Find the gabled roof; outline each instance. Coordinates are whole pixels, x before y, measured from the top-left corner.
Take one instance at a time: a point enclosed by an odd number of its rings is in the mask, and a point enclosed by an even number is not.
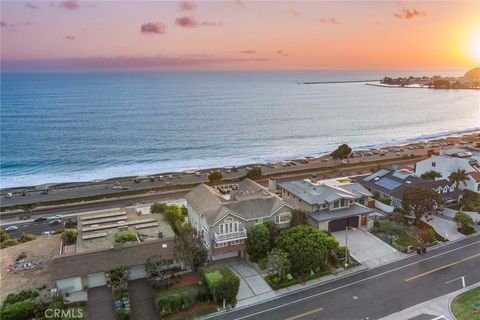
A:
[[[476,182],[480,182],[480,172],[469,172],[469,174]]]
[[[300,180],[283,182],[278,184],[284,189],[311,205],[318,205],[344,198],[349,199],[357,199],[366,196],[371,196],[371,193],[359,184],[346,179],[346,182],[340,182],[345,179],[332,179],[330,180],[325,180],[315,183],[309,180]]]
[[[368,175],[359,176],[355,177],[356,181],[366,188],[389,195],[397,199],[403,199],[403,195],[404,189],[407,186],[417,185],[425,183],[426,181],[414,175],[413,173],[406,170],[401,170],[381,169],[383,174],[379,176],[375,173]]]
[[[246,179],[239,183],[238,190],[232,190],[230,194],[230,199],[226,198],[215,189],[203,184],[196,187],[184,197],[190,205],[199,215],[204,215],[206,220],[209,225],[213,225],[224,217],[231,214],[242,220],[248,220],[260,218],[268,218],[285,206],[291,207],[280,198],[271,192],[266,188],[249,179]]]

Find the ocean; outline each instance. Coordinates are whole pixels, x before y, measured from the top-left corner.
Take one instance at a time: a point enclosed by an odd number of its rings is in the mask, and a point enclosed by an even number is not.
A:
[[[453,134],[480,130],[480,91],[388,88],[369,86],[362,83],[303,85],[305,81],[367,80],[380,79],[384,76],[427,75],[460,75],[464,72],[386,71],[285,71],[266,72],[253,71],[249,72],[189,72],[47,73],[1,73],[1,119],[0,187],[7,187],[71,181],[87,181],[119,176],[142,175],[162,172],[283,160],[298,157],[322,155],[344,142],[355,148],[388,145]]]

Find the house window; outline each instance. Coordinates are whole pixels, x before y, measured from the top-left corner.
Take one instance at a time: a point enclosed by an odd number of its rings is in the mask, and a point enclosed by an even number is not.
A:
[[[339,201],[338,200],[333,202],[333,207],[334,209],[339,207]]]
[[[260,219],[255,219],[254,221],[254,225],[260,224],[263,223],[263,218],[258,218]]]
[[[291,220],[291,214],[280,214],[275,217],[275,222],[278,224],[289,223]]]
[[[435,167],[436,166],[436,162],[432,162],[432,167]]]
[[[241,240],[235,240],[230,242],[232,246],[233,245],[242,244],[244,243],[244,239],[239,239]]]
[[[220,243],[216,243],[215,241],[215,248],[220,248],[225,247],[229,245],[229,242]]]

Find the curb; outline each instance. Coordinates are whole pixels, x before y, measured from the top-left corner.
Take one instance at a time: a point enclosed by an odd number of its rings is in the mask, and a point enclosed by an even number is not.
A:
[[[456,296],[452,296],[449,300],[448,305],[449,312],[451,316],[454,320],[458,320],[453,313],[451,307],[451,305],[454,299],[460,295],[471,290],[475,289],[480,287],[480,282],[479,282],[466,287],[458,291],[462,291],[455,295]],[[468,290],[465,290],[466,289]]]

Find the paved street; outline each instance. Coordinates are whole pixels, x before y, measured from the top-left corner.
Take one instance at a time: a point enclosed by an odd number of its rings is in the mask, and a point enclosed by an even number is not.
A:
[[[418,304],[458,290],[463,286],[460,281],[448,282],[459,277],[465,276],[467,286],[480,281],[480,273],[478,267],[480,260],[480,234],[432,249],[424,255],[412,255],[407,258],[382,266],[358,273],[345,278],[301,291],[292,293],[251,307],[236,309],[209,317],[209,319],[332,319],[338,320],[371,319],[378,319]]]
[[[405,256],[406,255],[398,251],[373,235],[358,227],[356,230],[348,230],[348,247],[353,257],[363,265],[367,267],[373,267],[385,264],[389,262],[397,260]],[[340,244],[340,245],[345,246],[346,242],[346,231],[340,231],[332,233]]]

